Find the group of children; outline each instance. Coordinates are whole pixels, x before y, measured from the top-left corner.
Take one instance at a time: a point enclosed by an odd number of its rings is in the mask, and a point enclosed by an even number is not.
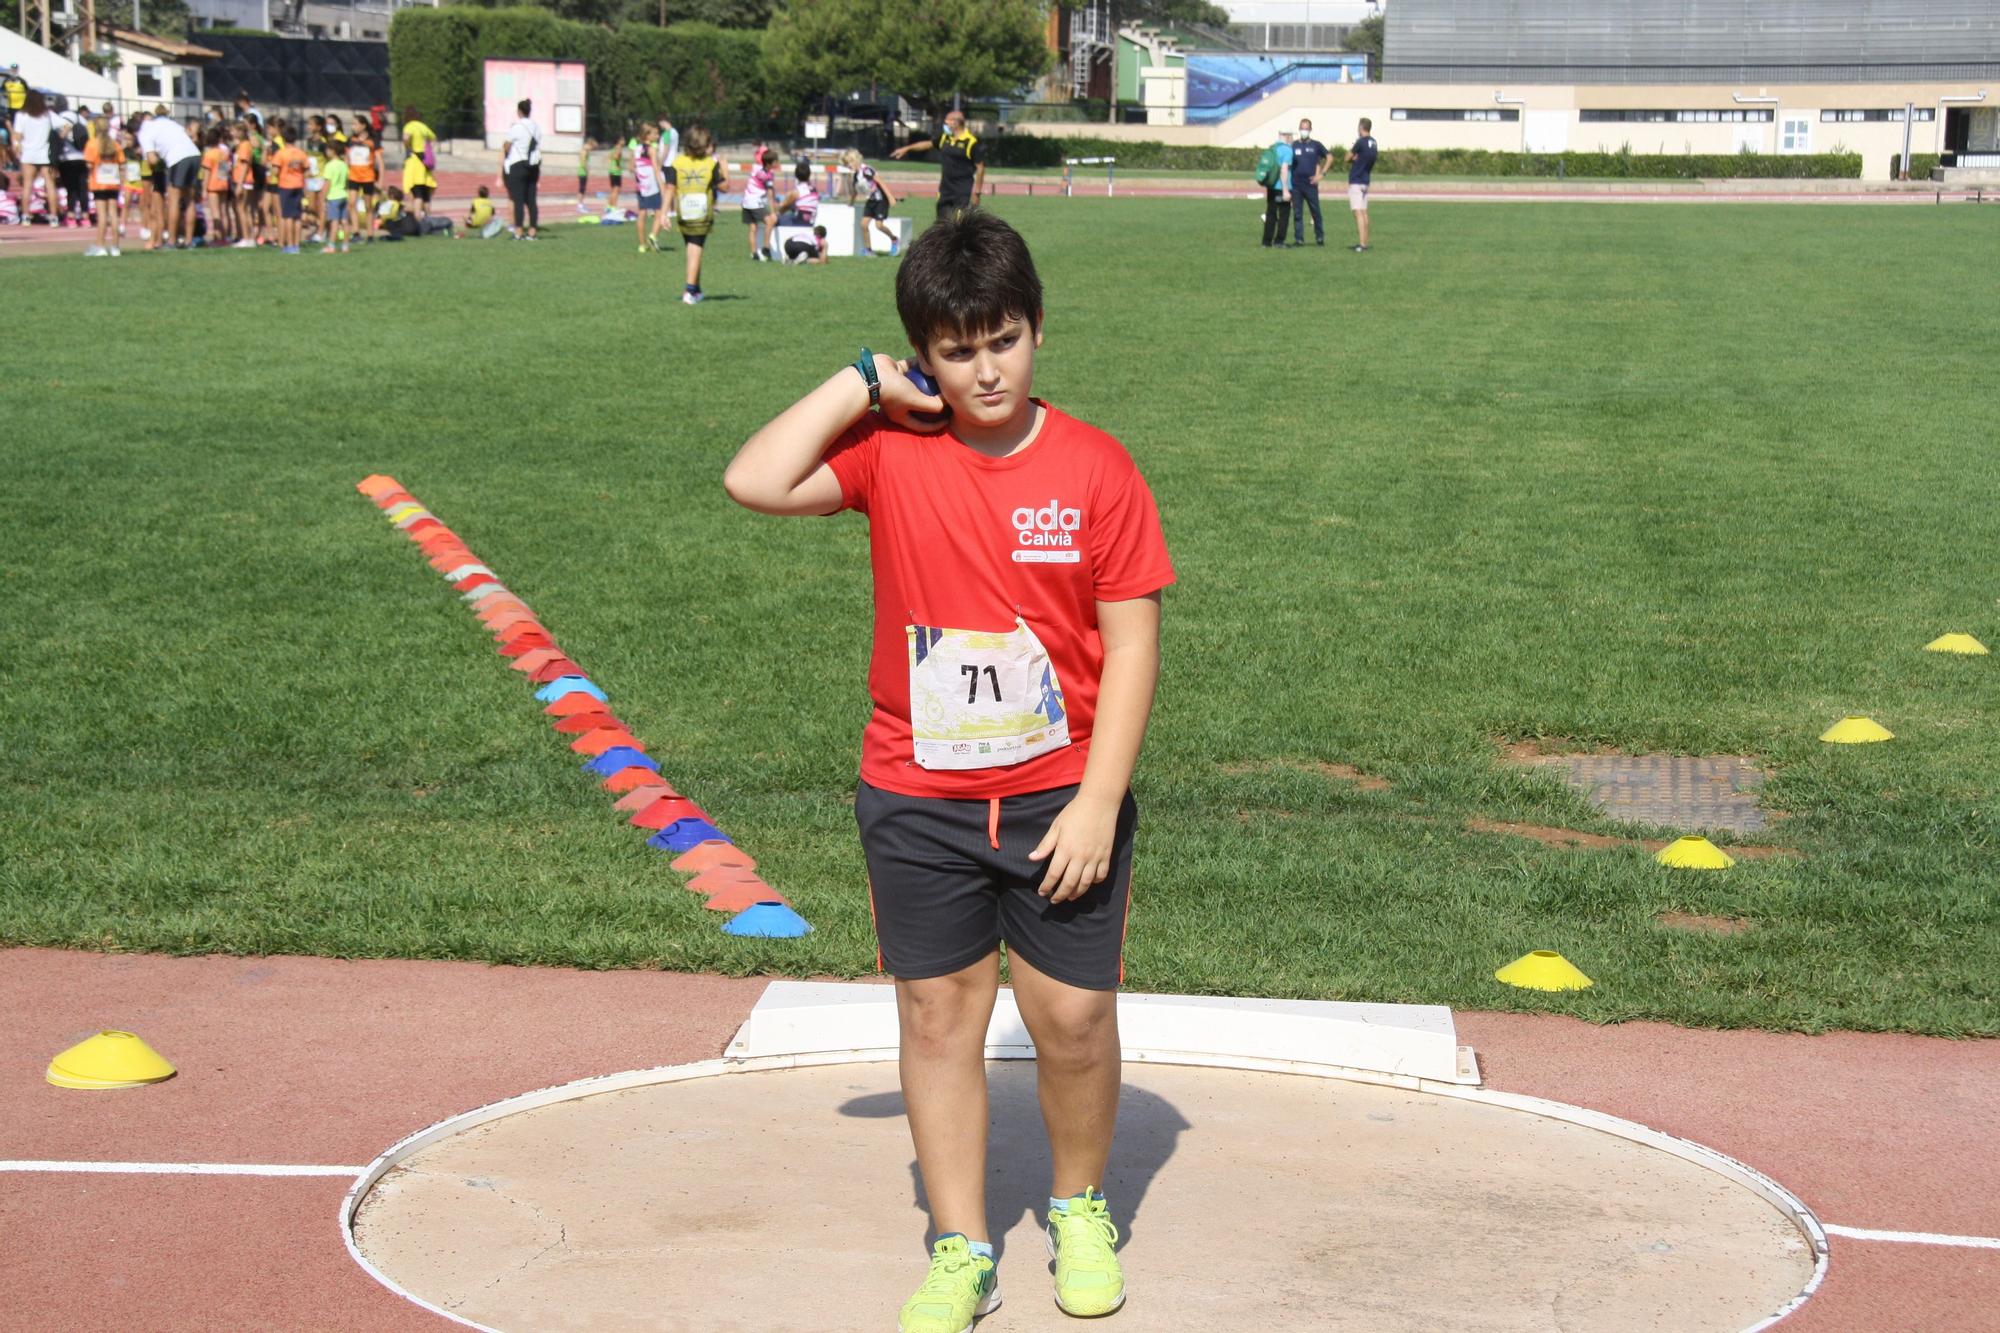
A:
[[[190,153],[199,152],[199,170],[183,188],[159,153],[141,145],[143,115],[126,120],[109,110],[88,120],[88,141],[82,151],[88,182],[88,201],[76,199],[47,172],[27,178],[24,197],[16,199],[0,175],[0,222],[95,226],[97,236],[86,257],[119,257],[129,224],[135,223],[147,251],[171,246],[250,249],[268,245],[296,255],[308,242],[321,245],[323,253],[347,253],[353,241],[394,240],[434,233],[454,233],[450,219],[429,217],[434,177],[410,191],[387,183],[379,137],[365,117],[357,116],[349,129],[338,115],[311,115],[300,133],[286,120],[247,115],[226,122],[189,118],[183,125]],[[493,218],[489,197],[476,203],[466,219],[481,231]],[[168,218],[173,202],[188,216]]]

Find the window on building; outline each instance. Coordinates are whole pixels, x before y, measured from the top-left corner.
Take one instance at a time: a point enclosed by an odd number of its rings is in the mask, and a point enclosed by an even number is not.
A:
[[[1391,119],[1395,121],[1500,122],[1519,122],[1518,109],[1498,108],[1448,109],[1430,108],[1392,108]]]
[[[200,72],[194,69],[174,69],[173,75],[174,98],[184,101],[202,101]]]
[[[1780,151],[1784,153],[1806,153],[1810,151],[1810,137],[1811,121],[1801,114],[1788,113],[1782,121],[1780,135]]]
[[[1578,113],[1582,123],[1679,123],[1684,124],[1707,123],[1770,123],[1775,117],[1770,108],[1731,108],[1666,109],[1583,109]]]
[[[1902,123],[1904,119],[1904,108],[1883,109],[1829,109],[1820,111],[1821,123],[1855,123],[1878,122]],[[1933,122],[1935,118],[1935,108],[1915,108],[1913,122],[1922,123]]]
[[[384,34],[379,30],[362,29],[361,34],[363,40],[382,40]]]
[[[136,89],[138,96],[142,98],[158,98],[163,95],[160,74],[160,67],[156,65],[141,65],[135,67]]]

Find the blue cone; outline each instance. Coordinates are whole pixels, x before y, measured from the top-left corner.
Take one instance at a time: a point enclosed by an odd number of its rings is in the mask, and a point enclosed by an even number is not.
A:
[[[737,914],[722,927],[724,933],[736,936],[764,938],[795,938],[810,932],[813,928],[790,907],[780,902],[759,902]]]
[[[637,766],[659,772],[658,763],[641,750],[627,746],[614,746],[588,761],[583,767],[592,773],[607,777],[626,767]]]
[[[686,851],[703,842],[714,841],[734,844],[731,840],[709,821],[695,819],[685,819],[665,826],[648,839],[648,846],[678,853]]]
[[[552,702],[571,693],[582,692],[602,702],[606,701],[605,693],[585,676],[567,675],[557,678],[538,689],[534,697],[544,703]]]

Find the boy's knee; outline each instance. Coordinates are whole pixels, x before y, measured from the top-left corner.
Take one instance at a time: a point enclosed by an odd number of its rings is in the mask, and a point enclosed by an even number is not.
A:
[[[899,1017],[905,1042],[928,1046],[947,1046],[964,1041],[967,1030],[978,1028],[974,1035],[983,1039],[988,1016],[993,982],[990,978],[977,978],[961,974],[904,983],[899,995]]]
[[[1108,1043],[1116,1045],[1116,1016],[1114,1006],[1092,997],[1056,1004],[1043,1017],[1034,1036],[1038,1062],[1079,1065],[1093,1063],[1100,1059]]]

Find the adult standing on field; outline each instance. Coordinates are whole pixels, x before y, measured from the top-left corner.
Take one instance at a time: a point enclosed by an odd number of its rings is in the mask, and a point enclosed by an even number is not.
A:
[[[186,248],[193,239],[191,197],[200,184],[201,151],[187,132],[163,107],[159,106],[140,126],[137,142],[142,153],[154,164],[155,179],[165,183],[164,237],[155,237],[165,245]]]
[[[1309,118],[1301,118],[1297,135],[1292,143],[1292,193],[1293,246],[1304,246],[1305,215],[1310,208],[1316,244],[1325,246],[1325,234],[1318,186],[1330,159],[1330,149],[1312,137],[1312,124]]]
[[[39,91],[28,89],[22,107],[11,115],[11,127],[15,149],[19,159],[18,201],[20,217],[24,223],[28,220],[34,184],[39,177],[43,181],[46,193],[46,215],[51,224],[57,220],[58,184],[55,165],[57,151],[52,141],[54,133],[54,117]]]
[[[918,141],[892,151],[890,157],[900,160],[910,153],[936,151],[940,157],[941,170],[936,216],[940,220],[956,217],[975,206],[983,191],[986,156],[985,146],[966,127],[966,119],[962,111],[954,109],[945,115],[943,129],[935,141]]]
[[[513,234],[516,239],[538,239],[538,184],[541,161],[541,143],[539,127],[531,118],[532,99],[523,99],[517,103],[518,118],[505,132],[505,151],[502,164],[502,182],[513,205]]]
[[[1270,248],[1275,244],[1282,247],[1288,227],[1291,205],[1292,130],[1287,129],[1278,131],[1278,142],[1266,150],[1274,164],[1266,182],[1266,205],[1262,237],[1263,248]]]
[[[403,187],[405,195],[414,201],[415,211],[420,218],[428,218],[437,183],[434,173],[436,133],[420,119],[414,107],[406,106],[403,113],[401,130],[405,151],[403,167]]]
[[[1358,243],[1352,248],[1356,253],[1368,252],[1370,235],[1367,200],[1372,172],[1378,153],[1376,142],[1372,135],[1372,121],[1368,118],[1360,118],[1358,125],[1359,136],[1347,156],[1350,207],[1355,217],[1358,230]]]

